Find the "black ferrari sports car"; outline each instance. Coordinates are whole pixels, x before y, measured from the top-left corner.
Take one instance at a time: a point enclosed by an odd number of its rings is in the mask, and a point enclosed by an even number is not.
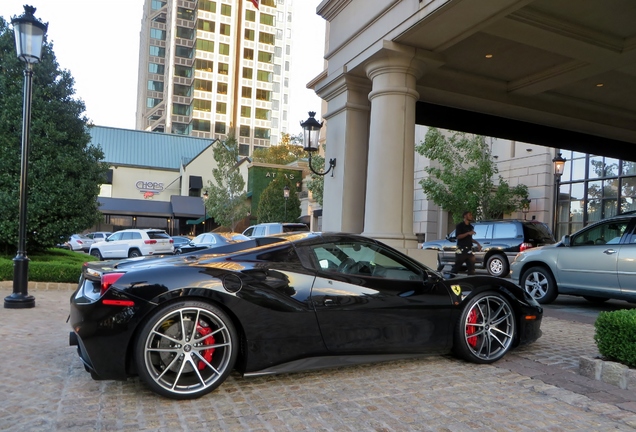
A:
[[[450,352],[476,364],[499,361],[511,348],[537,340],[541,334],[542,307],[524,291],[508,280],[487,276],[471,276],[445,280],[442,275],[380,242],[361,236],[348,234],[303,232],[266,237],[170,257],[142,257],[118,261],[85,263],[79,285],[71,297],[70,344],[77,347],[80,358],[94,379],[125,379],[137,375],[154,392],[173,399],[197,398],[217,388],[234,369],[246,376],[295,371]]]

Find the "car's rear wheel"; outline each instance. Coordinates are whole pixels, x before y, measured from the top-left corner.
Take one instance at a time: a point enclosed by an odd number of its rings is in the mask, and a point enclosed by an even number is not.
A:
[[[137,338],[135,349],[135,362],[140,377],[151,390],[161,395],[175,399],[191,399],[200,397],[212,391],[223,383],[232,370],[237,357],[239,344],[237,334],[232,322],[223,311],[207,303],[199,301],[184,300],[159,309],[147,320]]]
[[[90,251],[90,255],[96,258],[101,261],[103,259],[101,254],[99,250],[98,249],[94,249]]]
[[[508,300],[501,294],[493,292],[485,292],[477,295],[466,304],[455,330],[454,353],[468,361],[485,364],[494,362],[502,358],[511,348],[515,337],[516,327],[516,319],[512,308]]]
[[[558,294],[556,283],[550,271],[542,267],[533,267],[524,272],[520,280],[520,284],[530,296],[534,298],[539,304],[548,304],[555,300]]]
[[[141,252],[137,249],[131,249],[130,251],[129,249],[128,257],[131,258],[138,257],[142,256]]]
[[[509,273],[509,265],[508,260],[506,256],[498,255],[493,255],[488,258],[486,267],[489,274],[493,276],[500,277],[506,277]]]

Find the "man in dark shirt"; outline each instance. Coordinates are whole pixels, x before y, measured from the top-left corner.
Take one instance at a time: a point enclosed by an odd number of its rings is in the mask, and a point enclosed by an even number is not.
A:
[[[455,263],[450,272],[456,275],[464,262],[467,264],[468,275],[475,275],[475,257],[472,250],[473,243],[477,245],[477,251],[481,250],[481,245],[471,237],[475,234],[474,227],[471,223],[473,220],[473,214],[469,211],[463,212],[463,221],[457,224],[455,232],[457,242],[457,246]]]

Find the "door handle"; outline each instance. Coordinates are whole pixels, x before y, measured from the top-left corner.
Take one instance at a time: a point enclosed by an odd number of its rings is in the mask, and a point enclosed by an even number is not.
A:
[[[336,305],[333,299],[329,298],[325,298],[323,302],[323,305],[327,307],[331,306],[335,306]]]
[[[607,255],[611,255],[617,252],[613,249],[608,249],[602,252]]]

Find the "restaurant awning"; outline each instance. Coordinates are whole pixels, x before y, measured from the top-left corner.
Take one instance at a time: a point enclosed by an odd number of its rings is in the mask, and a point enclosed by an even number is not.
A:
[[[98,197],[99,209],[103,214],[135,216],[139,215],[156,216],[169,218],[172,217],[172,207],[170,202],[161,201],[126,199],[122,198]]]
[[[204,217],[205,213],[202,197],[182,196],[174,195],[170,197],[170,203],[172,206],[172,211],[175,218],[200,218]]]

